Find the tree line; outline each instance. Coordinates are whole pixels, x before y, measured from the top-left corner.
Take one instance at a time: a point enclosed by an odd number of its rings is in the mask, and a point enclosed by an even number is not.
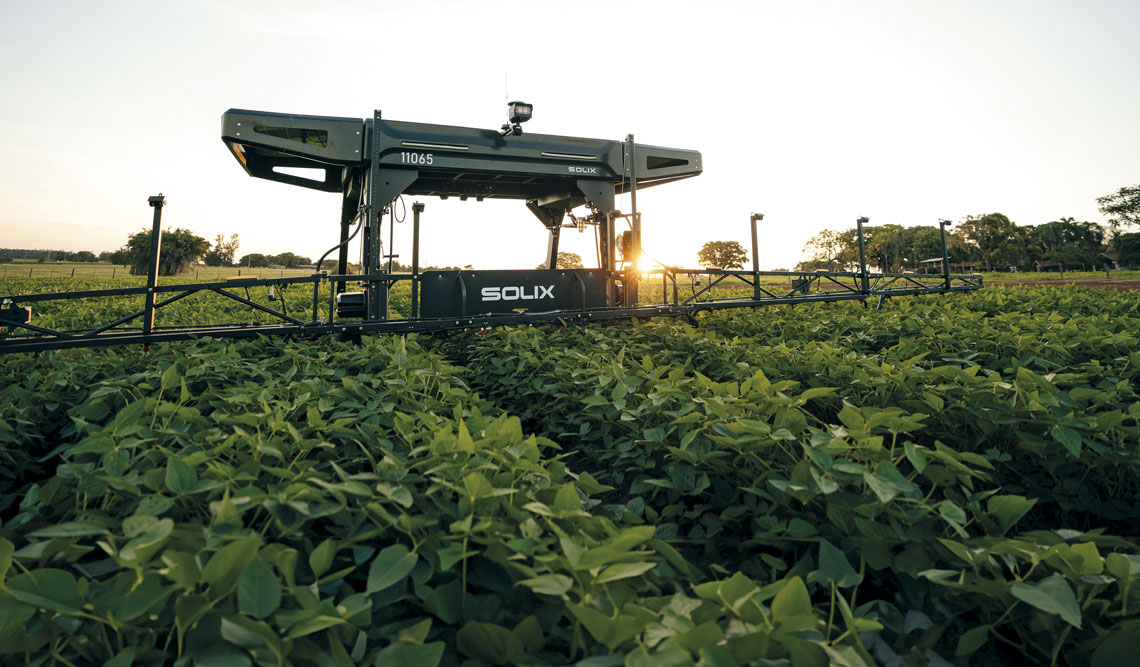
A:
[[[987,269],[1097,268],[1108,266],[1140,266],[1140,233],[1128,231],[1140,227],[1140,185],[1134,185],[1097,199],[1099,210],[1108,217],[1108,226],[1066,217],[1039,225],[1017,225],[1001,212],[969,216],[948,230],[947,245],[950,263]],[[295,268],[314,264],[310,258],[289,252],[272,255],[251,253],[234,260],[239,246],[239,235],[217,235],[213,244],[185,229],[163,230],[159,273],[170,276],[188,271],[200,260],[208,266],[271,267]],[[864,227],[864,244],[868,265],[887,272],[916,270],[928,265],[939,271],[942,252],[939,227],[888,224]],[[150,253],[150,229],[129,235],[126,245],[114,252],[11,249],[0,249],[0,262],[15,260],[87,262],[103,261],[129,266],[132,274],[146,274]],[[795,271],[832,270],[855,270],[859,265],[858,237],[856,228],[844,230],[825,230],[812,237],[803,248],[810,257],[796,265]],[[736,241],[706,242],[697,255],[701,266],[740,269],[747,260],[746,250]],[[573,253],[558,253],[558,268],[581,267],[581,258]],[[326,259],[320,269],[336,271],[336,260]],[[392,271],[409,272],[411,267],[393,261]],[[425,266],[420,269],[458,270],[462,267]]]
[[[1017,225],[1001,212],[969,216],[947,229],[947,247],[950,263],[986,271],[1016,269],[1094,269],[1140,265],[1140,233],[1128,233],[1129,228],[1140,227],[1140,188],[1138,184],[1097,199],[1100,210],[1110,219],[1107,226],[1066,217],[1039,225]],[[868,265],[887,272],[917,270],[926,266],[941,271],[941,232],[937,226],[902,226],[895,223],[864,228],[864,244]],[[796,270],[855,270],[860,265],[857,228],[845,230],[825,230],[812,237],[803,248],[809,258],[796,265]]]
[[[14,260],[31,260],[39,262],[89,262],[110,261],[111,252],[104,252],[97,254],[89,250],[73,251],[42,249],[20,249],[0,248],[0,263],[8,263]]]

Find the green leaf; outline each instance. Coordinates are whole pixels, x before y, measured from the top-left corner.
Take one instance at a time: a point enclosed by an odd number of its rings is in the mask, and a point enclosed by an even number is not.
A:
[[[464,550],[462,542],[458,542],[437,550],[436,555],[439,559],[441,572],[448,571],[457,563],[467,558],[478,554],[479,550]]]
[[[4,584],[7,574],[10,569],[12,561],[12,557],[15,551],[14,546],[10,541],[4,538],[0,537],[0,587]]]
[[[638,576],[654,568],[657,563],[647,562],[636,562],[632,563],[622,563],[609,566],[602,570],[596,579],[594,580],[596,584],[600,584]]]
[[[724,637],[724,632],[715,621],[710,620],[702,623],[680,635],[673,638],[682,649],[692,652],[715,647]]]
[[[205,596],[193,594],[184,594],[175,598],[174,608],[175,616],[175,624],[180,637],[193,628],[199,620],[210,610],[211,606],[208,600]]]
[[[708,582],[712,587],[713,594],[710,599],[718,599],[731,609],[738,609],[743,603],[749,599],[759,590],[755,582],[741,572],[735,572],[730,578],[719,582]],[[701,597],[705,597],[699,588],[695,588]]]
[[[336,541],[331,539],[325,539],[310,553],[309,558],[310,568],[317,579],[328,570],[334,559],[337,549]]]
[[[378,653],[373,664],[377,667],[437,667],[442,659],[445,648],[445,642],[432,642],[434,643],[416,645],[396,643],[390,645]]]
[[[739,664],[725,648],[718,646],[710,646],[699,650],[700,661],[697,667],[739,667]]]
[[[211,598],[217,599],[229,594],[237,583],[238,579],[251,560],[255,557],[260,545],[260,540],[247,538],[233,541],[215,552],[202,570],[202,582],[210,585]]]
[[[981,648],[987,642],[990,628],[990,625],[983,625],[972,629],[962,634],[957,644],[955,652],[955,656],[960,657],[966,657],[971,655]]]
[[[198,479],[194,470],[181,459],[173,456],[167,460],[165,479],[166,487],[176,495],[184,495],[192,493],[196,488]]]
[[[396,638],[400,642],[408,644],[422,644],[430,631],[432,624],[432,618],[427,618],[415,624],[399,631]]]
[[[800,394],[799,398],[802,402],[808,400],[822,396],[834,394],[837,390],[835,388],[827,387],[814,387],[806,390]]]
[[[1028,499],[1023,496],[1013,495],[994,495],[987,500],[987,507],[988,513],[994,516],[1004,534],[1018,522],[1037,503],[1037,499]]]
[[[618,614],[616,618],[607,615],[591,607],[572,603],[567,603],[568,608],[594,638],[606,646],[612,651],[625,641],[633,637],[644,628],[647,621],[625,614]]]
[[[1081,434],[1077,431],[1061,425],[1057,425],[1052,428],[1050,432],[1056,441],[1060,442],[1066,451],[1074,457],[1079,457],[1083,440]]]
[[[1011,585],[1010,592],[1018,599],[1044,612],[1060,616],[1064,621],[1077,628],[1081,628],[1081,611],[1071,587],[1065,579],[1059,575],[1055,574],[1035,584],[1027,584],[1023,582],[1017,582]]]
[[[575,511],[581,509],[581,505],[577,490],[573,482],[566,482],[559,490],[556,495],[553,508],[557,512]]]
[[[859,585],[862,581],[862,576],[855,571],[846,558],[843,552],[826,540],[821,539],[819,543],[819,569],[809,575],[809,581],[825,583],[832,583],[841,588]]]
[[[111,659],[104,663],[103,667],[131,667],[135,659],[136,651],[134,648],[126,648],[118,653]]]
[[[300,621],[289,627],[286,639],[294,639],[314,633],[344,623],[342,619],[325,615],[314,615]]]
[[[529,615],[521,621],[512,629],[512,633],[522,642],[525,652],[529,654],[535,654],[542,650],[545,644],[544,634],[540,623],[535,615]]]
[[[60,569],[45,568],[18,575],[8,580],[6,585],[11,596],[17,600],[33,606],[69,614],[80,614],[84,604],[76,579],[69,573]]]
[[[174,528],[174,520],[167,518],[161,519],[151,516],[137,515],[125,519],[122,526],[125,535],[131,539],[121,548],[116,557],[123,564],[129,567],[139,567],[143,565],[161,549],[172,533]]]
[[[779,629],[788,632],[795,632],[811,629],[817,626],[810,599],[806,586],[801,578],[797,576],[787,581],[773,599],[771,607],[773,621]]]
[[[925,470],[927,461],[925,453],[922,448],[907,440],[904,444],[904,450],[905,456],[919,474],[922,474]]]
[[[471,621],[465,624],[458,632],[455,639],[457,649],[463,654],[475,659],[482,660],[494,665],[510,664],[524,653],[523,643],[511,631],[496,624]]]
[[[1138,632],[1137,624],[1133,621],[1132,623],[1125,623],[1118,629],[1106,635],[1091,655],[1090,667],[1121,667],[1135,663],[1136,656],[1140,654],[1140,632]]]
[[[682,555],[673,547],[663,540],[655,538],[647,541],[647,545],[659,553],[672,566],[687,577],[691,575],[691,568]]]
[[[15,633],[23,633],[25,629],[25,623],[36,615],[37,607],[19,601],[5,594],[0,593],[0,645],[4,644],[4,639]]]
[[[110,612],[118,622],[127,622],[139,617],[156,607],[160,609],[166,598],[173,592],[171,588],[166,586],[157,573],[149,572],[140,579],[133,572],[123,571],[112,579],[110,589],[95,602],[97,610],[101,613]]]
[[[257,619],[264,619],[274,612],[280,605],[282,597],[282,588],[272,569],[263,559],[255,557],[246,566],[238,580],[237,594],[238,610]]]
[[[78,521],[61,522],[53,526],[30,532],[29,536],[42,538],[79,537],[109,534],[109,531],[101,525],[90,522]]]
[[[944,519],[961,524],[965,523],[967,518],[964,510],[949,499],[938,502],[937,507],[939,513]]]
[[[494,489],[491,483],[485,476],[478,472],[471,472],[463,478],[463,483],[469,497],[473,501],[492,495]]]
[[[534,592],[539,594],[560,596],[569,591],[573,584],[573,580],[566,576],[559,574],[548,574],[520,581],[518,584],[528,587]]]
[[[863,476],[864,480],[882,503],[889,503],[901,490],[892,482],[884,478],[870,472],[864,471]]]
[[[395,544],[382,550],[373,561],[369,571],[366,589],[367,594],[375,593],[386,589],[402,581],[410,574],[418,559],[417,555],[408,551],[407,547],[401,544]]]
[[[223,639],[232,644],[248,649],[255,650],[267,646],[275,655],[279,663],[283,662],[284,655],[287,651],[277,631],[272,628],[266,623],[235,614],[223,616],[220,620],[220,632]],[[335,642],[331,642],[335,650]]]

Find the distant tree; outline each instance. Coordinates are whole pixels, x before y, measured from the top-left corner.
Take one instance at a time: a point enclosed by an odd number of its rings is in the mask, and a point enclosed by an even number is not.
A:
[[[8,257],[4,256],[0,256],[0,264],[7,263],[11,263],[12,259]]]
[[[235,232],[227,243],[223,234],[216,235],[214,246],[204,255],[203,260],[207,266],[229,266],[233,265],[236,253],[239,243],[239,237]]]
[[[48,259],[46,255],[40,255],[36,260],[36,262],[41,264],[46,263]]]
[[[253,253],[242,256],[237,262],[237,266],[244,267],[267,267],[272,263],[270,257],[263,254]]]
[[[109,253],[109,259],[112,264],[119,265],[126,265],[130,264],[130,250],[125,247],[116,251]]]
[[[1007,265],[1015,262],[1017,254],[1015,244],[1018,237],[1016,225],[1004,215],[999,213],[969,216],[957,226],[957,232],[964,242],[975,249],[988,270],[992,270],[995,265]]]
[[[306,257],[297,255],[290,252],[286,252],[269,257],[270,263],[282,266],[286,268],[294,268],[302,265],[313,264],[312,260]]]
[[[1118,248],[1119,256],[1116,263],[1121,266],[1140,266],[1140,233],[1127,233],[1119,236],[1118,243]]]
[[[905,228],[897,224],[886,224],[873,227],[865,228],[864,232],[868,261],[872,262],[887,272],[896,272],[902,269],[903,260],[906,248],[906,241]],[[857,234],[854,242],[857,255]]]
[[[906,255],[910,262],[910,266],[917,267],[922,260],[942,257],[941,236],[940,230],[934,226],[917,226],[907,229],[908,233]]]
[[[97,260],[100,262],[111,262],[113,257],[114,253],[110,251],[103,251],[98,254]]]
[[[746,252],[738,241],[711,241],[704,244],[698,253],[698,263],[704,267],[712,267],[724,269],[741,268],[748,257]]]
[[[334,259],[325,259],[318,269],[335,273],[338,269],[338,260]],[[355,263],[347,263],[346,274],[353,274],[360,273],[360,263]],[[400,265],[397,261],[394,265],[393,270],[397,272],[410,272],[412,268]],[[424,271],[424,267],[420,267],[420,271]]]
[[[556,259],[556,269],[567,269],[584,268],[584,264],[579,254],[574,253],[564,252],[559,252]],[[544,269],[548,266],[545,261],[536,267],[536,269]]]
[[[831,269],[839,257],[848,246],[844,233],[831,230],[823,230],[810,238],[802,250],[809,255],[808,259],[797,264],[796,270]]]
[[[93,252],[84,250],[66,254],[66,261],[75,262],[93,262],[97,261],[97,257]]]
[[[1140,185],[1121,187],[1117,192],[1096,199],[1100,209],[1103,214],[1109,217],[1110,225],[1110,239],[1116,249],[1120,250],[1118,239],[1122,232],[1134,226],[1140,226]]]
[[[556,268],[561,269],[569,269],[584,268],[584,265],[581,256],[575,253],[563,252],[559,252],[556,261]]]
[[[1039,258],[1063,267],[1067,266],[1086,265],[1094,266],[1098,264],[1105,236],[1103,228],[1093,222],[1078,222],[1073,218],[1067,217],[1035,227],[1032,231],[1040,248]],[[1025,245],[1033,245],[1030,239]]]
[[[160,252],[159,275],[172,276],[186,271],[208,251],[210,245],[204,238],[196,236],[187,229],[163,230]],[[124,249],[128,252],[126,264],[130,265],[130,274],[143,275],[147,274],[150,258],[151,230],[143,230],[130,236]]]

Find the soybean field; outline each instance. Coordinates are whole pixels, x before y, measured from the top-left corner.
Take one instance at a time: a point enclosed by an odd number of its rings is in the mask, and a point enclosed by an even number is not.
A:
[[[542,326],[345,340],[258,338],[0,356],[0,663],[47,665],[618,665],[1126,665],[1140,652],[1140,293],[1061,287],[988,288],[968,295],[893,299],[875,311],[854,302],[700,314],[694,322],[658,319],[599,326]],[[102,305],[76,301],[73,310],[43,313],[58,327]],[[209,305],[188,299],[170,317],[206,317]],[[6,280],[2,293],[27,291]]]

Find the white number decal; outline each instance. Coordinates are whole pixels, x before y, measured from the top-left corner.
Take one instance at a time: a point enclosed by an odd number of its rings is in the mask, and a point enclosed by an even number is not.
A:
[[[401,152],[401,163],[408,164],[433,165],[433,154],[429,153],[424,153],[406,152]]]

